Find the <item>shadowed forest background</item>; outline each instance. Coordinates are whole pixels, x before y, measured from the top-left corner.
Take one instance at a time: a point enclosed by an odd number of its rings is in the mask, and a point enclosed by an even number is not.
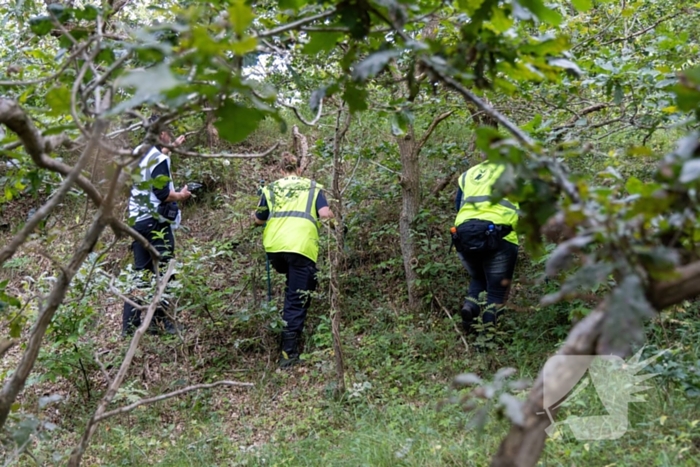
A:
[[[44,2],[25,0],[1,4],[0,58],[0,302],[1,342],[0,441],[3,465],[322,466],[530,466],[697,465],[700,454],[700,327],[698,233],[700,78],[700,12],[696,3],[671,1],[409,0],[147,2],[135,0]],[[184,331],[177,336],[121,338],[121,310],[133,277],[126,207],[136,145],[157,142],[158,126],[146,123],[153,113],[188,140],[171,155],[175,186],[198,181],[204,188],[181,206],[183,225],[176,233],[176,281],[165,292]],[[304,365],[285,372],[277,369],[284,277],[272,271],[270,302],[261,230],[249,220],[262,184],[280,177],[275,165],[282,149],[304,157],[307,176],[324,185],[339,226],[322,225],[318,286],[304,330]],[[481,154],[507,165],[496,194],[520,202],[520,255],[507,309],[482,353],[459,331],[459,313],[469,280],[449,242],[458,176],[481,160]],[[629,431],[619,440],[580,442],[565,430],[551,438],[543,433],[549,422],[542,414],[542,366],[553,353],[631,356],[645,344],[644,357],[669,350],[645,370],[658,376],[646,382],[645,402],[631,403]],[[593,390],[561,407],[557,420],[606,412]]]

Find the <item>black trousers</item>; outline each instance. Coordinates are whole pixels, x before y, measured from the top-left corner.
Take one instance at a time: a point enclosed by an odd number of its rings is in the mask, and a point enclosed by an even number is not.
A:
[[[486,253],[476,252],[463,254],[458,253],[461,262],[471,277],[467,297],[462,308],[470,310],[473,318],[477,318],[481,311],[479,306],[470,299],[477,300],[482,292],[486,291],[486,306],[482,317],[483,322],[495,324],[498,311],[507,300],[518,256],[518,246],[502,239],[501,248],[495,251]]]
[[[175,245],[173,232],[170,223],[159,223],[155,219],[151,218],[135,223],[134,229],[147,239],[152,246],[160,253],[162,257],[159,263],[162,266],[166,265],[174,256],[174,249]],[[134,258],[134,269],[137,271],[149,271],[155,275],[154,264],[150,254],[146,248],[137,241],[133,241],[131,246]],[[135,308],[130,304],[125,302],[123,312],[123,329],[125,330],[132,326],[137,328],[141,323],[141,311]],[[160,307],[156,309],[155,317],[161,319],[165,317],[164,309],[167,307],[167,301],[162,301]],[[137,303],[142,304],[135,300],[133,300]]]
[[[300,254],[294,253],[267,253],[271,265],[278,272],[286,275],[285,299],[282,318],[286,323],[285,331],[294,332],[300,334],[303,330],[306,315],[311,303],[311,293],[317,288],[316,264],[310,259]]]

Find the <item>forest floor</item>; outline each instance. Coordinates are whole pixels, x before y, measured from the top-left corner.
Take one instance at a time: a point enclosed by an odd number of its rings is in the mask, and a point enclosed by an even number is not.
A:
[[[494,346],[481,353],[466,348],[445,308],[456,318],[459,305],[466,278],[442,244],[432,254],[441,275],[421,313],[405,311],[398,250],[392,244],[381,261],[365,261],[361,254],[350,252],[349,273],[342,277],[345,292],[341,335],[344,353],[347,392],[338,398],[327,295],[327,277],[323,277],[306,325],[304,365],[283,372],[277,368],[278,348],[276,342],[283,282],[273,271],[273,303],[266,304],[265,264],[259,238],[261,231],[246,225],[248,212],[235,206],[226,212],[220,207],[213,209],[186,208],[186,229],[177,234],[177,251],[182,276],[177,316],[187,329],[180,337],[146,336],[113,407],[197,383],[208,383],[224,379],[254,383],[252,388],[215,388],[155,403],[102,422],[82,465],[235,466],[486,466],[509,429],[509,422],[491,405],[483,412],[465,409],[457,402],[469,391],[452,389],[453,377],[468,371],[490,381],[499,368],[514,367],[517,378],[532,379],[563,340],[571,326],[571,317],[586,309],[586,303],[573,302],[540,309],[536,299],[553,287],[535,282],[542,265],[524,258],[518,267],[512,309],[502,317]],[[544,466],[624,466],[629,465],[700,466],[700,329],[698,303],[685,303],[649,324],[649,351],[669,348],[674,351],[654,371],[660,375],[646,384],[645,402],[630,403],[629,430],[619,440],[577,441],[566,428],[548,439],[540,463]],[[105,388],[107,375],[113,376],[129,343],[120,337],[121,302],[97,290],[91,302],[63,310],[22,399],[23,411],[33,407],[40,417],[57,426],[33,444],[32,454],[43,465],[62,465]],[[26,277],[38,277],[50,270],[50,261],[30,249],[13,258],[2,270],[14,291],[25,298],[36,289]],[[130,261],[127,241],[122,241],[103,258],[99,270],[115,274]],[[65,233],[54,241],[53,253],[65,252],[80,228],[69,228],[76,215],[64,215],[54,228]],[[605,414],[594,392],[584,394],[564,413],[594,415]],[[18,346],[1,362],[3,375],[11,369],[21,350]],[[63,400],[38,410],[38,397],[59,394]],[[26,455],[19,465],[36,465]],[[319,267],[327,273],[328,263],[322,260]],[[522,399],[527,391],[513,392]],[[65,208],[72,214],[80,209]]]

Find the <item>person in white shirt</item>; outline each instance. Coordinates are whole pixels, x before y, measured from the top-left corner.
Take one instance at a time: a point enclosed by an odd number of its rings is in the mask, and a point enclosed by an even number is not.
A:
[[[148,240],[161,255],[160,265],[167,264],[174,255],[174,239],[173,230],[180,225],[180,212],[176,201],[183,201],[192,196],[186,185],[179,191],[175,191],[171,171],[171,163],[168,149],[159,144],[149,149],[139,162],[140,180],[132,185],[129,203],[129,219],[134,222],[133,228]],[[134,257],[134,269],[138,271],[148,270],[155,274],[153,259],[147,249],[135,240],[131,247]],[[130,336],[141,323],[141,312],[125,301],[122,320],[122,336]],[[169,335],[177,332],[175,325],[168,319],[164,311],[168,302],[163,301],[154,316],[149,332],[158,333],[161,326]],[[160,140],[166,145],[178,146],[186,140],[182,135],[172,142],[172,132],[166,128],[160,135]],[[151,116],[149,123],[155,122],[159,116]],[[140,145],[135,151],[139,151]]]

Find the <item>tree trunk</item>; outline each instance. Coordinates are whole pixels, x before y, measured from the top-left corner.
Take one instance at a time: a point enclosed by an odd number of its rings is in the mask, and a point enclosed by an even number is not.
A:
[[[344,176],[343,163],[343,157],[341,153],[342,141],[349,128],[351,115],[347,111],[345,124],[341,127],[340,122],[343,111],[342,105],[337,116],[334,143],[332,186],[331,190],[332,196],[330,202],[332,210],[335,215],[335,231],[336,243],[335,248],[330,247],[330,280],[331,292],[330,296],[331,312],[331,327],[333,339],[333,348],[335,357],[337,382],[336,395],[340,396],[345,393],[345,367],[340,332],[340,325],[343,307],[340,280],[340,274],[345,268],[343,228],[344,230],[344,218],[341,180]]]
[[[415,140],[413,125],[409,125],[405,135],[397,137],[401,164],[401,178],[400,182],[402,193],[402,206],[399,225],[400,242],[407,285],[409,308],[416,311],[420,305],[420,291],[416,284],[418,274],[414,268],[417,262],[415,241],[413,235],[414,224],[420,208],[420,176],[419,149]]]

